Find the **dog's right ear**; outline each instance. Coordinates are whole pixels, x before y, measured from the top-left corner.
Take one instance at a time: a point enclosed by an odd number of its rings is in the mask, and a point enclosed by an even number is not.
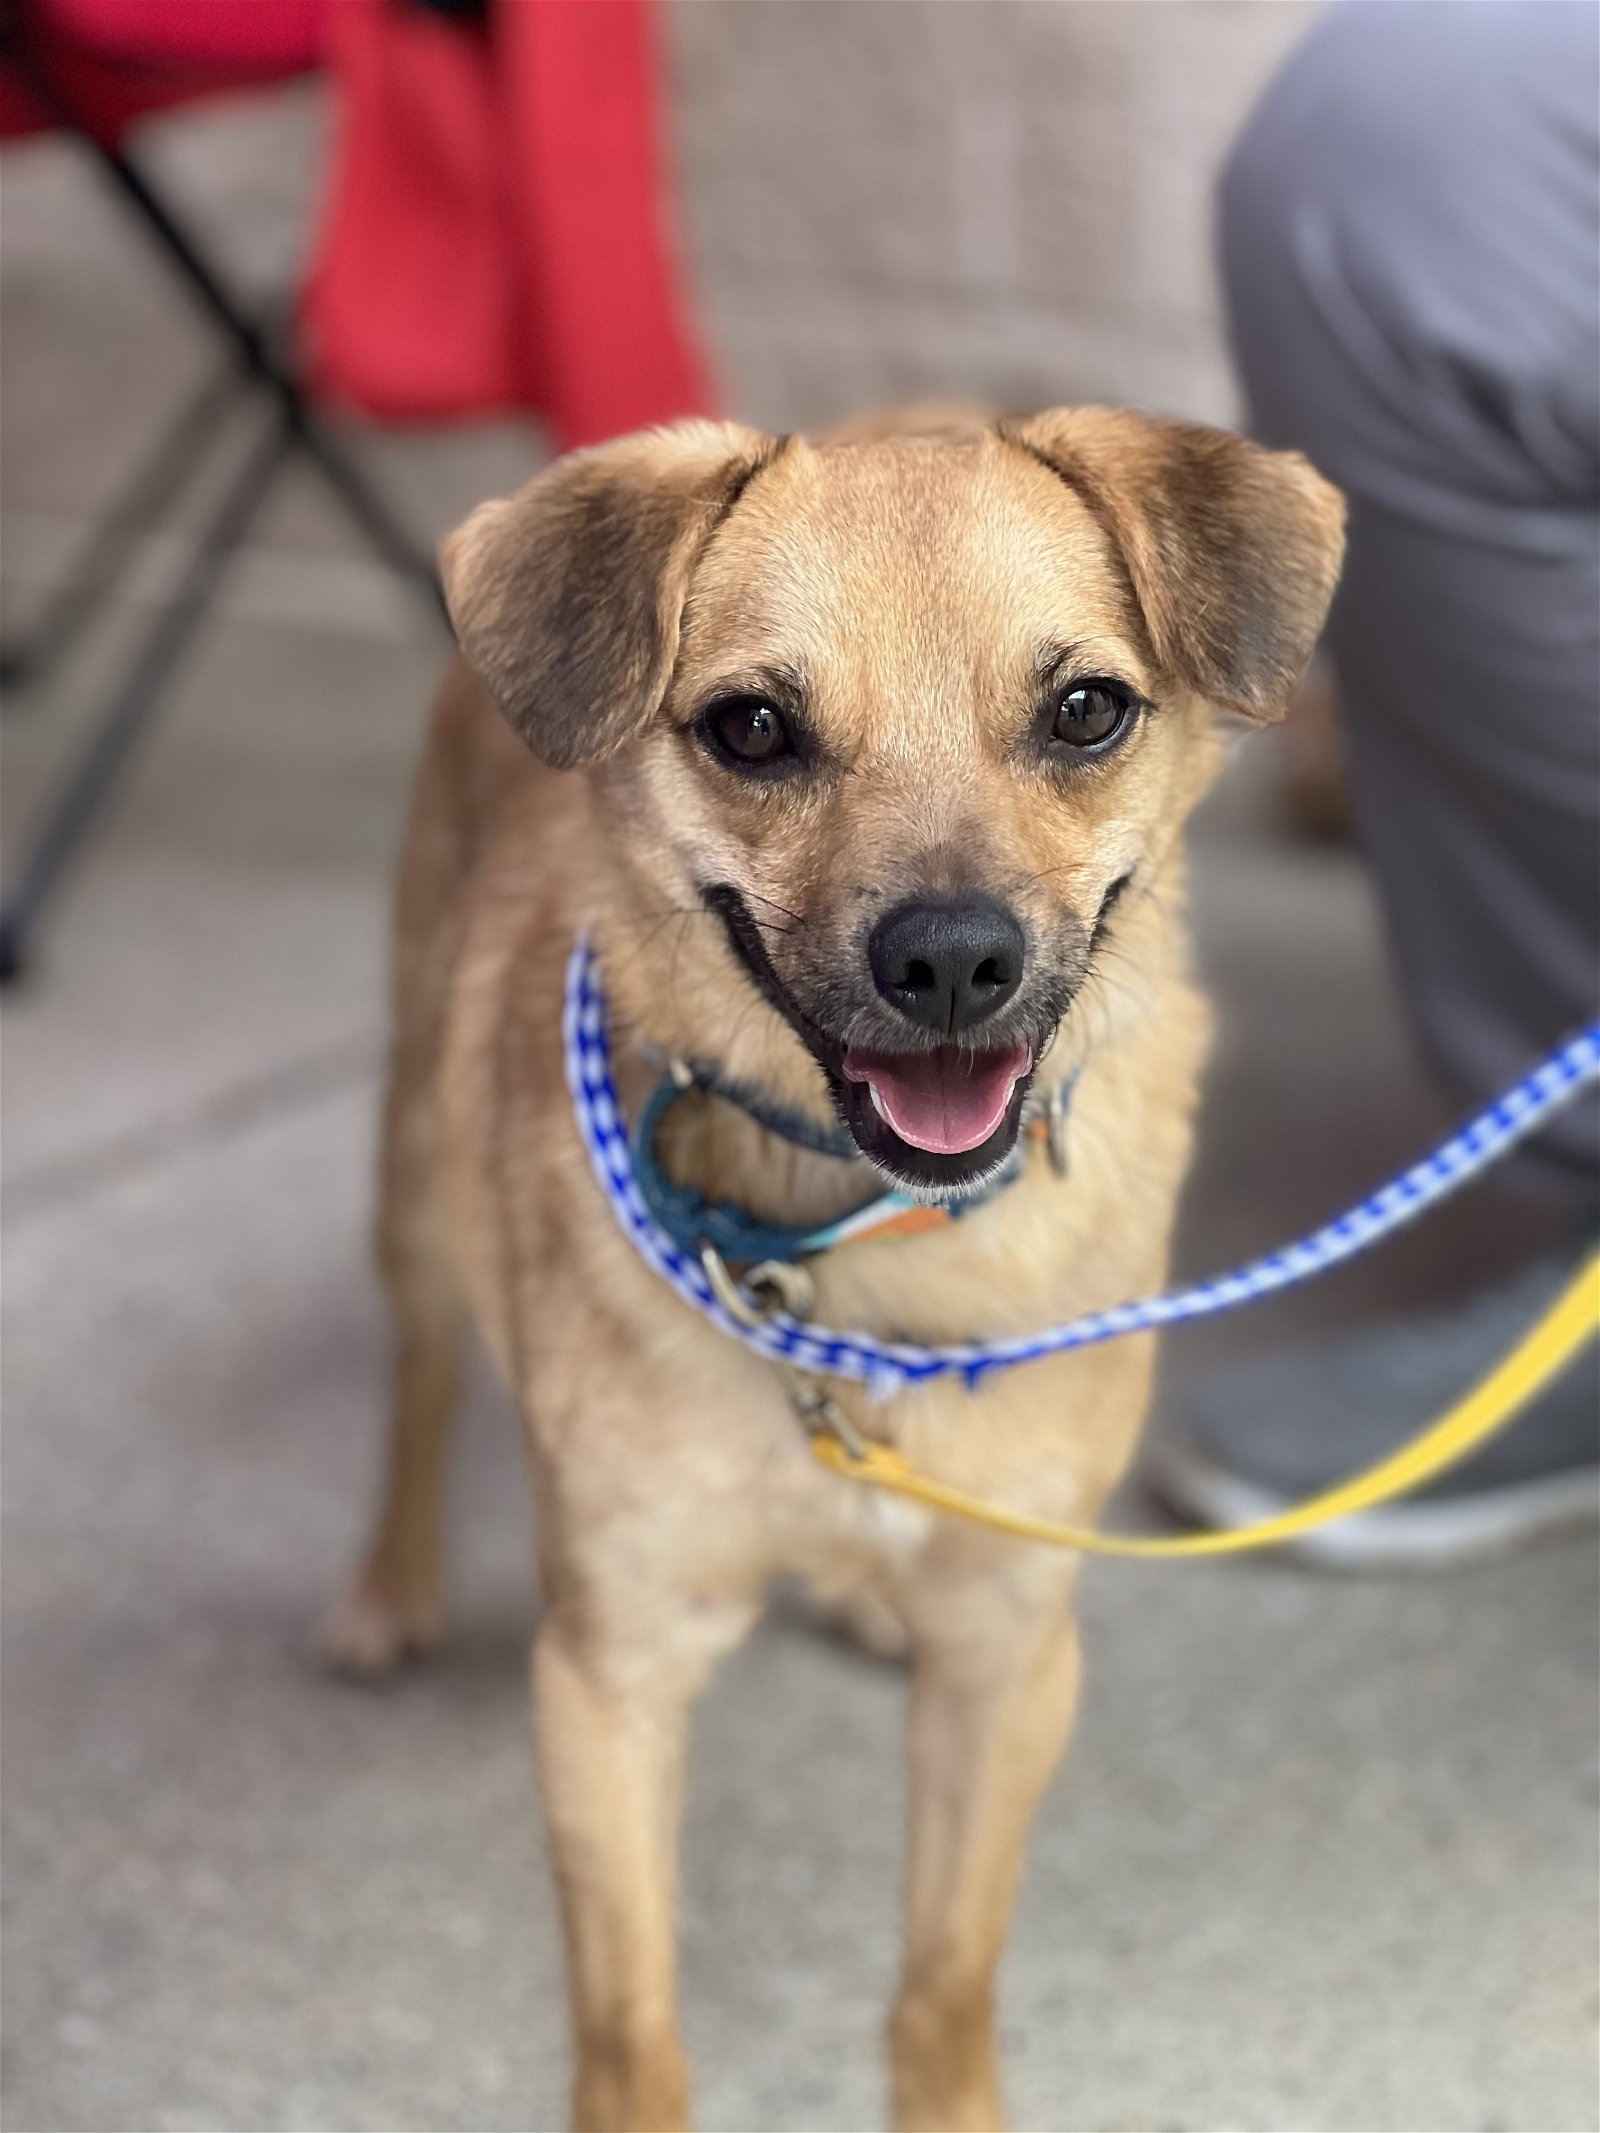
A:
[[[461,646],[513,725],[541,760],[563,769],[611,754],[659,709],[675,665],[683,606],[696,560],[751,478],[778,453],[780,442],[736,425],[691,421],[666,429],[637,433],[562,458],[510,499],[483,505],[441,547],[446,602]]]

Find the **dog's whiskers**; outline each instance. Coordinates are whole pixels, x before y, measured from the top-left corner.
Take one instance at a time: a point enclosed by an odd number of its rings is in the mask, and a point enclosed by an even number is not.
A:
[[[804,917],[776,900],[746,886],[742,892],[747,900],[752,897],[782,914],[792,922],[789,927],[770,927],[767,929],[782,933],[794,930],[806,930],[808,923]],[[753,919],[753,923],[760,925],[761,921]]]

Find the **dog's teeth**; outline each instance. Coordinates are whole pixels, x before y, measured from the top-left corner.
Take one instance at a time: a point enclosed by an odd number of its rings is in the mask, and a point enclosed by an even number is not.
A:
[[[868,1081],[869,1096],[873,1107],[883,1121],[892,1126],[892,1121],[881,1099],[876,1084]]]

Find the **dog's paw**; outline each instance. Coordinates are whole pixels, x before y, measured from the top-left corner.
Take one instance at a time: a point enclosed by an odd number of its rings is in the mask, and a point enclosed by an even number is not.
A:
[[[324,1615],[314,1638],[315,1653],[328,1668],[348,1676],[371,1678],[391,1673],[407,1658],[433,1652],[442,1640],[442,1623],[436,1603],[400,1602],[387,1595],[365,1574],[351,1584]]]

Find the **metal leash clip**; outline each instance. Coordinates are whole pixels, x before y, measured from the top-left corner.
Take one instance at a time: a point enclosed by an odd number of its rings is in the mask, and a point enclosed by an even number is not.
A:
[[[699,1257],[708,1282],[721,1307],[740,1324],[756,1328],[780,1310],[799,1321],[809,1318],[815,1305],[815,1285],[807,1269],[798,1263],[770,1260],[757,1263],[747,1271],[742,1282],[736,1281],[721,1254],[712,1246],[702,1246]],[[840,1405],[820,1380],[781,1361],[776,1365],[784,1381],[797,1416],[809,1436],[832,1436],[857,1463],[867,1458],[867,1444]]]
[[[808,1436],[831,1436],[854,1462],[864,1462],[868,1456],[867,1444],[837,1401],[820,1381],[785,1364],[779,1364],[779,1368],[786,1381],[793,1407]]]

